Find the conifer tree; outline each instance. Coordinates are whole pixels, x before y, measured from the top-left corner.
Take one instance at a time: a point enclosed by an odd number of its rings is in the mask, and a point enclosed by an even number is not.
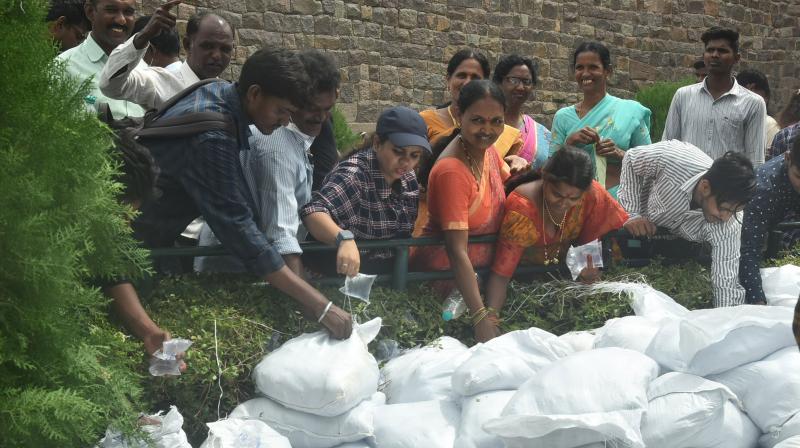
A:
[[[84,99],[88,88],[68,78],[62,66],[53,61],[57,51],[50,39],[44,21],[47,4],[45,0],[0,0],[0,215],[0,429],[0,447],[83,447],[95,444],[108,425],[131,430],[139,395],[136,357],[127,357],[117,332],[107,324],[108,303],[89,278],[138,273],[145,264],[145,253],[135,246],[126,222],[132,212],[115,201],[121,186],[113,181],[117,165],[111,153],[111,132],[85,110]]]

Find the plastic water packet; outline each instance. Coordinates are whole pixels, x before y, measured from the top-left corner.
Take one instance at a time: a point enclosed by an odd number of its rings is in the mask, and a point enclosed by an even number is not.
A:
[[[339,289],[340,292],[347,296],[361,300],[369,305],[370,301],[369,298],[372,286],[377,276],[375,275],[368,275],[359,273],[352,277],[346,277],[344,286]]]
[[[177,376],[181,375],[180,368],[180,360],[177,359],[177,355],[186,351],[192,345],[192,341],[185,339],[171,339],[164,342],[161,349],[157,350],[150,359],[149,373],[153,376],[157,376],[172,375]]]
[[[566,264],[571,273],[573,280],[576,280],[580,274],[587,266],[587,256],[591,256],[593,267],[598,268],[603,267],[602,250],[602,244],[598,239],[578,247],[570,247],[567,253],[566,260]]]

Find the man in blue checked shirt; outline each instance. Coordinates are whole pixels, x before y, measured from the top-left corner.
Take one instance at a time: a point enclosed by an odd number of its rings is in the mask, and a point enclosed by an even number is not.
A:
[[[253,216],[254,202],[245,181],[239,160],[240,151],[249,151],[249,124],[267,135],[289,122],[290,114],[306,101],[309,80],[302,62],[295,53],[281,49],[262,49],[253,54],[243,65],[238,83],[214,82],[201,86],[167,110],[161,118],[175,118],[199,112],[217,112],[228,116],[234,125],[233,130],[214,130],[184,137],[146,141],[160,171],[158,186],[162,196],[142,206],[142,213],[133,225],[136,233],[148,247],[169,247],[192,220],[202,215],[218,238],[249,270],[296,300],[336,338],[348,338],[352,330],[351,316],[332,303],[288,268],[283,259],[258,228]]]

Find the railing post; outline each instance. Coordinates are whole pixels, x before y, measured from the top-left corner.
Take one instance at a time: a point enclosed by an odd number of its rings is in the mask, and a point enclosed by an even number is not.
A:
[[[405,291],[407,287],[408,267],[409,249],[407,245],[395,246],[395,255],[392,279],[392,288],[401,291]]]

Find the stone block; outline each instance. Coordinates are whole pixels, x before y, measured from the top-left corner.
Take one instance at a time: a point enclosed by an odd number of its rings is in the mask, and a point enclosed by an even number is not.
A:
[[[412,88],[414,83],[413,80],[414,71],[409,68],[397,68],[399,81],[400,86],[407,88]]]
[[[554,19],[558,18],[558,4],[549,2],[544,2],[542,5],[542,17],[550,19]]]
[[[331,36],[317,35],[314,40],[314,47],[320,49],[333,50],[341,48],[341,43],[339,38],[335,36]]]
[[[247,29],[238,29],[239,37],[241,45],[250,46],[280,46],[284,43],[281,34],[276,32],[268,32],[263,30]]]
[[[314,17],[314,32],[317,34],[323,34],[330,35],[334,34],[334,18],[326,15]]]
[[[487,23],[487,10],[480,8],[467,8],[465,11],[465,15],[464,20],[471,23]],[[489,15],[494,15],[499,13],[492,13]]]
[[[396,10],[387,8],[378,7],[374,7],[372,20],[376,23],[380,24],[393,26],[397,26],[398,22],[398,14]]]
[[[718,16],[720,11],[720,3],[716,0],[705,0],[704,7],[704,14],[712,16]]]
[[[366,21],[368,20],[372,20],[373,16],[373,12],[372,7],[368,6],[361,6],[361,18]]]
[[[290,6],[291,6],[290,12],[298,14],[314,15],[318,14],[322,12],[322,4],[317,0],[291,0]]]
[[[417,11],[410,9],[402,9],[399,11],[399,15],[398,22],[400,27],[407,28],[417,28]]]
[[[303,32],[303,24],[302,20],[303,16],[295,15],[286,15],[283,19],[283,24],[282,31],[290,33],[299,33]],[[314,29],[313,25],[311,29]]]
[[[636,80],[656,81],[658,71],[656,67],[640,62],[636,60],[630,60],[629,71],[631,79]]]
[[[358,105],[357,103],[350,103],[352,102],[345,103],[341,102],[337,102],[336,107],[344,116],[346,121],[349,122],[355,121],[357,117]]]
[[[693,14],[705,14],[705,2],[700,0],[690,0],[687,4],[687,12]]]
[[[242,27],[245,28],[264,29],[264,13],[246,13],[242,15]]]

